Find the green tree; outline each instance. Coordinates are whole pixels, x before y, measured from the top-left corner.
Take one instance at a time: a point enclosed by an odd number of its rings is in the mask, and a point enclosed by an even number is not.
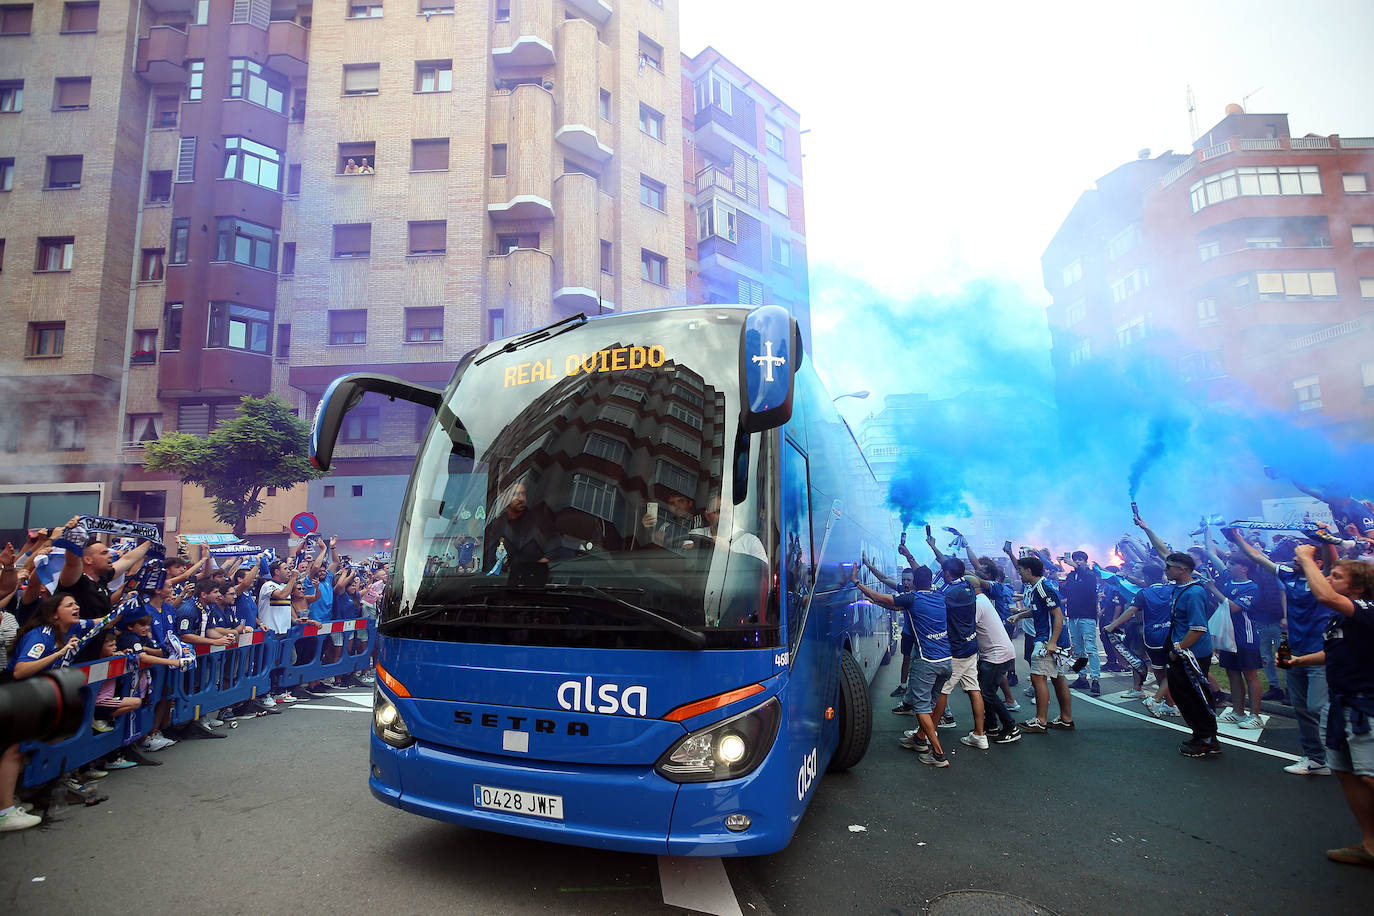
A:
[[[266,487],[288,488],[324,475],[308,463],[309,424],[293,414],[288,404],[275,394],[261,398],[243,397],[237,416],[203,438],[184,433],[169,433],[147,448],[143,467],[149,471],[169,471],[178,475],[183,482],[200,485],[213,501],[213,511],[217,520],[231,526],[235,536],[245,537],[247,522],[265,507],[260,497]]]

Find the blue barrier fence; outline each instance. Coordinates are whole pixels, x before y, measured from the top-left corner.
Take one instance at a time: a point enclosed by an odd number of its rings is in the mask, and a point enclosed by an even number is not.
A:
[[[362,671],[371,665],[375,643],[375,621],[369,618],[295,627],[285,635],[259,631],[243,634],[236,646],[196,646],[196,664],[183,670],[160,665],[135,669],[123,655],[71,667],[85,673],[83,724],[72,737],[57,743],[25,742],[20,750],[29,757],[20,784],[35,787],[104,757],[151,731],[159,702],[172,699],[171,724],[184,725],[204,715],[267,694],[270,688],[287,689],[322,679]],[[104,681],[125,678],[123,696],[138,695],[129,688],[144,674],[150,676],[148,693],[139,709],[116,718],[111,732],[94,731],[97,692]],[[337,645],[341,651],[336,661],[324,662],[327,645]]]

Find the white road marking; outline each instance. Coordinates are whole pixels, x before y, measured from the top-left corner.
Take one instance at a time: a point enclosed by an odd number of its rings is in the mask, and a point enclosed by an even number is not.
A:
[[[1181,725],[1123,708],[1113,703],[1079,693],[1075,693],[1074,702],[1086,702],[1111,711],[1156,725],[1182,732],[1191,734],[1191,729],[1185,725]],[[1223,744],[1245,749],[1296,763],[1300,758],[1291,754],[1275,750],[1245,741],[1236,740],[1219,733],[1217,740]]]
[[[720,858],[658,856],[658,861],[663,899],[666,904],[717,916],[742,916],[742,912]]]
[[[293,708],[311,710],[321,710],[340,711],[361,712],[370,713],[371,709],[370,705],[366,708],[359,706],[341,706],[327,705],[305,704],[298,704]]]

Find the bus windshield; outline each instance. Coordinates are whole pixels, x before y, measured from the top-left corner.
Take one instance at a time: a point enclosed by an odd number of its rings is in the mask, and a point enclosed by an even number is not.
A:
[[[401,514],[391,584],[379,621],[385,633],[419,639],[549,646],[617,648],[775,647],[780,637],[772,567],[777,548],[771,464],[776,460],[770,435],[739,436],[738,353],[743,310],[702,308],[633,314],[571,326],[521,344],[492,345],[462,368],[422,444]],[[740,486],[732,482],[741,461]]]

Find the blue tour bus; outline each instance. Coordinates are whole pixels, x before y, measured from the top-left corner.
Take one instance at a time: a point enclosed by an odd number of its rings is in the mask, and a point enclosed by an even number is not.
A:
[[[796,322],[782,307],[709,306],[639,312],[593,319],[579,315],[519,337],[493,342],[464,356],[445,392],[382,376],[354,374],[335,379],[318,406],[311,443],[312,462],[327,471],[342,418],[368,391],[434,408],[400,512],[391,578],[380,612],[369,789],[382,801],[413,813],[482,829],[606,849],[670,855],[753,855],[779,850],[789,842],[823,771],[853,767],[866,751],[872,726],[868,684],[892,650],[893,620],[849,585],[848,572],[861,553],[891,561],[893,534],[884,499],[852,435],[802,354]]]

